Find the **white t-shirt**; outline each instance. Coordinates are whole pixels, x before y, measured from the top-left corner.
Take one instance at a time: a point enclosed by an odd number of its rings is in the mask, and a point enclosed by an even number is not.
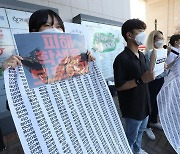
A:
[[[164,72],[164,67],[167,57],[167,49],[159,48],[161,49],[157,49],[157,55],[155,63],[154,70],[153,70],[155,74],[155,77],[159,78],[164,76],[165,75],[160,76],[158,76]],[[149,68],[150,65],[150,59],[153,49],[150,49],[152,50],[147,51],[145,55],[147,62]]]

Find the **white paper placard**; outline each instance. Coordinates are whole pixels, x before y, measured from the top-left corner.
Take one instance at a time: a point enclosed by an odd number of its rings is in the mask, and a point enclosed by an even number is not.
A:
[[[123,154],[130,154],[132,153],[127,140],[117,111],[111,95],[103,77],[96,65],[92,64],[90,68],[91,72],[85,75],[78,76],[67,80],[62,81],[49,85],[33,89],[29,89],[25,75],[21,66],[15,70],[6,70],[4,73],[7,80],[5,81],[6,87],[6,91],[12,115],[24,150],[26,154],[34,153],[39,154],[57,153],[60,154],[64,153],[81,154],[100,153]]]
[[[118,54],[124,50],[124,40],[121,34],[121,27],[109,25],[102,24],[84,21],[82,21],[82,25],[86,26],[88,32],[87,37],[88,35],[88,49],[96,59],[97,64],[103,75],[105,79],[112,78],[113,76],[113,63],[115,58]]]

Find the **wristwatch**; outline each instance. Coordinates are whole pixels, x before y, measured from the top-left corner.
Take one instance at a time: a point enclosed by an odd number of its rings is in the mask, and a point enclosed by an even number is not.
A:
[[[135,79],[136,84],[139,85],[143,84],[144,83],[141,78],[140,76],[139,78]]]

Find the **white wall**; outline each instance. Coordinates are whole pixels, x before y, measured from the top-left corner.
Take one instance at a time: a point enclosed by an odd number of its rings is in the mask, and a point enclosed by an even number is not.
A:
[[[133,18],[139,18],[141,20],[146,21],[146,4],[144,0],[130,0],[130,17]]]
[[[18,0],[20,1],[29,3],[34,4],[51,7],[56,8],[59,10],[59,14],[63,20],[63,21],[70,22],[72,21],[72,18],[81,13],[83,14],[99,17],[116,21],[123,22],[130,18],[130,0]]]

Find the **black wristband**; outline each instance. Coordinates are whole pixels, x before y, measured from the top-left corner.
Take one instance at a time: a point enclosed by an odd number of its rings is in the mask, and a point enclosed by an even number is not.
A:
[[[139,85],[143,84],[144,83],[141,78],[140,76],[139,78],[135,79],[136,84]]]

